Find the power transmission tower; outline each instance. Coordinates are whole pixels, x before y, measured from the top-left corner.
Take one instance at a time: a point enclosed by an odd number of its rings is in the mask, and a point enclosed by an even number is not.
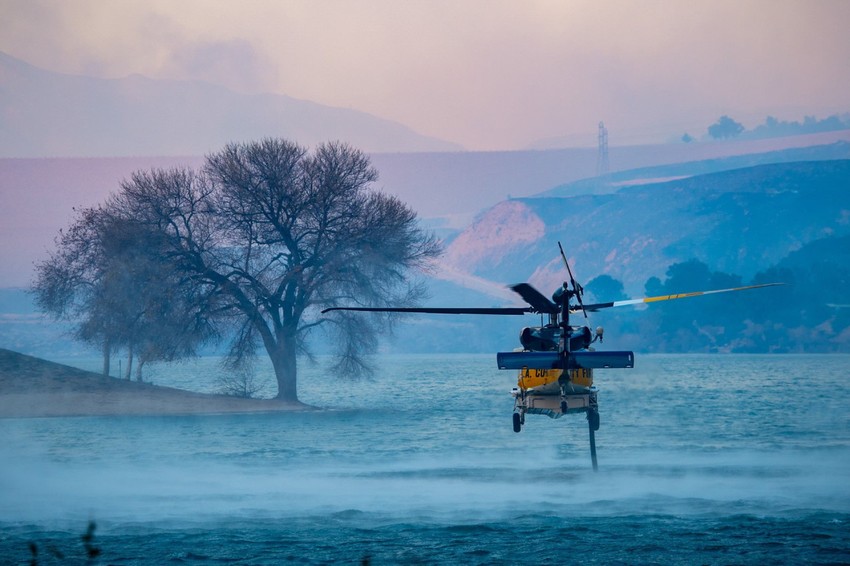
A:
[[[603,176],[609,173],[608,140],[608,132],[606,127],[604,126],[604,122],[600,121],[598,128],[598,146],[597,165],[596,172],[597,176]]]

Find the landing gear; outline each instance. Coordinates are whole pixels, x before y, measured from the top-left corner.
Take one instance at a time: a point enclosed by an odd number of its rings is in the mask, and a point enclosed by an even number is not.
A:
[[[525,391],[515,387],[513,388],[511,393],[515,400],[514,407],[514,411],[512,417],[513,429],[515,433],[520,433],[525,421]]]

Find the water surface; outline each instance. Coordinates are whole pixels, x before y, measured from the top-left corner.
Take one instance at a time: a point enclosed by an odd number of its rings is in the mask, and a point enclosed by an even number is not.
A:
[[[847,385],[849,356],[638,356],[635,369],[597,371],[602,428],[597,434],[600,471],[591,471],[584,415],[553,419],[529,414],[524,432],[515,435],[511,426],[513,372],[499,372],[492,355],[408,356],[379,357],[375,379],[352,382],[333,377],[323,365],[303,369],[300,398],[326,410],[302,413],[168,417],[116,417],[0,420],[0,556],[12,563],[29,563],[33,542],[41,564],[86,558],[80,537],[93,520],[99,563],[139,564],[168,562],[272,564],[281,562],[464,563],[568,562],[631,563],[833,563],[850,561],[850,389]],[[215,390],[216,361],[203,358],[190,364],[152,368],[155,383],[203,391]],[[268,368],[259,367],[258,379],[269,379]]]

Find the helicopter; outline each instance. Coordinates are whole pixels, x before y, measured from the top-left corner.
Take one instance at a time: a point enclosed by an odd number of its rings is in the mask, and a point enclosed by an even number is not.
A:
[[[595,436],[600,427],[598,389],[593,383],[593,371],[597,369],[634,368],[634,355],[633,351],[597,351],[592,344],[603,342],[604,330],[600,325],[593,332],[587,325],[571,325],[570,315],[581,313],[587,319],[587,313],[611,308],[783,285],[783,283],[772,283],[590,304],[583,303],[584,289],[574,278],[562,246],[558,241],[560,255],[569,277],[553,294],[551,300],[527,282],[509,286],[528,306],[522,307],[467,308],[463,307],[331,307],[320,312],[346,311],[433,314],[513,315],[537,314],[548,317],[548,323],[539,326],[522,328],[519,337],[521,347],[509,352],[498,352],[495,359],[500,370],[518,370],[517,385],[510,390],[514,401],[512,423],[514,432],[522,432],[527,414],[539,414],[557,418],[570,414],[585,414],[588,424],[590,452],[593,471],[598,470]]]

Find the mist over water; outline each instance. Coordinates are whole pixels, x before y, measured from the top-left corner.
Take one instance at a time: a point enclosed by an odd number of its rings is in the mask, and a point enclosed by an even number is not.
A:
[[[0,554],[27,558],[27,540],[50,541],[72,548],[90,519],[96,521],[105,558],[140,564],[153,557],[193,555],[268,563],[294,556],[313,561],[355,561],[367,555],[382,563],[421,560],[489,563],[525,559],[552,560],[583,545],[600,561],[676,561],[677,552],[703,553],[702,562],[756,562],[779,549],[779,559],[832,560],[850,554],[850,490],[850,414],[846,381],[849,356],[638,356],[635,370],[599,370],[596,375],[603,427],[597,434],[600,472],[592,473],[584,415],[558,419],[529,415],[522,433],[514,434],[510,423],[514,372],[498,372],[492,355],[414,356],[380,357],[378,374],[371,380],[346,383],[326,374],[323,365],[303,370],[301,400],[328,409],[301,413],[164,417],[21,419],[0,421]],[[155,372],[156,383],[204,390],[217,368],[210,359]],[[679,550],[644,542],[659,536],[677,536]],[[149,549],[146,537],[155,532],[159,545]]]

